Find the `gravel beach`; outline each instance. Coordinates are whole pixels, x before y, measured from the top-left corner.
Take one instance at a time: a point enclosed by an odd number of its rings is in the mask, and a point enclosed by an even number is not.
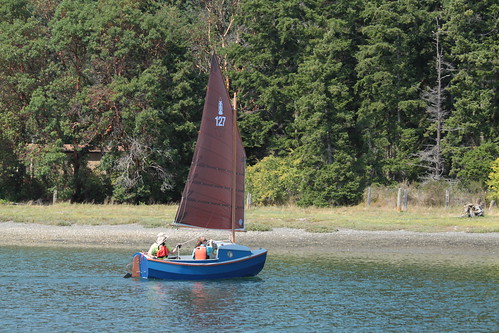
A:
[[[302,254],[325,253],[333,253],[347,255],[385,255],[389,254],[406,255],[438,255],[451,256],[457,259],[480,257],[488,261],[499,262],[499,233],[465,233],[461,232],[421,233],[405,231],[374,231],[342,230],[332,233],[310,233],[299,229],[277,228],[272,231],[251,231],[236,234],[237,242],[252,247],[262,247],[275,254],[284,254],[294,251]],[[156,228],[145,228],[139,225],[84,225],[56,226],[27,223],[0,222],[0,246],[47,247],[84,248],[117,248],[128,249],[132,252],[146,250],[160,232],[167,232],[169,236],[169,244],[185,243],[185,248],[193,248],[195,238],[202,235],[210,239],[224,240],[229,238],[229,232],[194,229]]]

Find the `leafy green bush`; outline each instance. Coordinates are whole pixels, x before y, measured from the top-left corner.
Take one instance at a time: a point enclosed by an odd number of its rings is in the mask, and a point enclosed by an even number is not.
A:
[[[487,177],[490,172],[490,165],[499,155],[499,145],[492,143],[485,143],[468,151],[458,163],[462,167],[457,173],[457,177],[461,179],[466,184],[473,182],[479,182],[485,188],[487,181]]]
[[[281,205],[290,201],[296,196],[299,182],[299,174],[296,161],[294,161],[289,157],[278,157],[270,156],[263,159],[253,166],[247,167],[247,190],[252,196],[252,202],[258,205]]]
[[[491,166],[492,170],[489,175],[488,179],[487,184],[490,190],[488,196],[490,200],[494,200],[499,201],[499,158],[498,158],[493,162],[492,161]]]
[[[253,166],[247,168],[247,190],[252,196],[252,201],[257,205],[281,205],[296,202],[301,206],[311,206],[324,207],[334,205],[350,205],[359,203],[362,198],[361,178],[353,170],[353,159],[346,157],[341,161],[323,165],[319,169],[313,165],[308,165],[292,155],[284,157],[266,157]]]

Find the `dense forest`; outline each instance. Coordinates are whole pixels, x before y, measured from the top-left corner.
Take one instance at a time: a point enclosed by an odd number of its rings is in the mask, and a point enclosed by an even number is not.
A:
[[[499,190],[499,147],[498,84],[499,45],[498,41],[499,3],[492,0],[334,0],[184,0],[0,0],[0,201],[50,200],[55,190],[59,199],[75,202],[178,202],[183,188],[198,131],[212,52],[216,51],[227,81],[230,96],[236,95],[239,124],[248,157],[247,186],[256,204],[281,204],[291,202],[306,206],[351,205],[359,202],[366,186],[436,181],[451,182],[465,188]],[[102,154],[98,167],[90,167],[91,152]]]

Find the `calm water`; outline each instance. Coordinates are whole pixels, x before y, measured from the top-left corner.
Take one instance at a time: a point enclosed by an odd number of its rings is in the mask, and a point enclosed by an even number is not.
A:
[[[318,258],[289,258],[270,255],[266,266],[258,277],[232,280],[210,281],[141,281],[123,278],[126,264],[131,260],[131,253],[122,251],[70,250],[0,247],[0,331],[11,332],[41,331],[60,332],[196,332],[266,332],[270,331],[301,332],[491,332],[499,331],[499,300],[498,279],[499,269],[497,262],[459,265],[444,261],[422,260],[356,259],[347,259],[331,256]]]

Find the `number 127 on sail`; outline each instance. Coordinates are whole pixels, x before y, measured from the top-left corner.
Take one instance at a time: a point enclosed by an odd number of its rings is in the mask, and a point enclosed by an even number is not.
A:
[[[216,116],[215,118],[216,122],[216,126],[223,126],[221,127],[225,126],[226,117],[224,116]]]

